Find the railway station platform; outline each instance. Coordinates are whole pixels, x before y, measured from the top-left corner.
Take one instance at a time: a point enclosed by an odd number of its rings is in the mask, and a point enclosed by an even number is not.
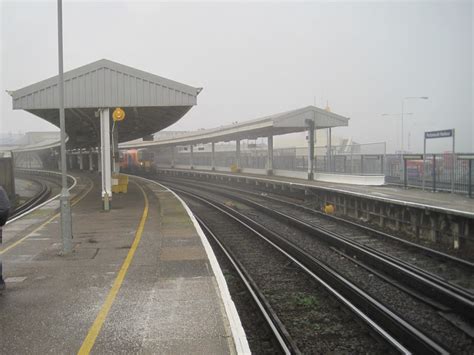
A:
[[[0,353],[10,354],[37,353],[149,353],[172,354],[180,353],[221,354],[249,353],[247,341],[221,271],[210,247],[191,213],[176,195],[156,183],[139,178],[131,178],[127,194],[114,194],[110,212],[102,212],[100,177],[94,173],[74,174],[78,184],[71,190],[74,252],[68,255],[61,255],[60,221],[58,216],[59,200],[54,200],[27,216],[9,224],[4,229],[1,255],[7,288],[0,296]]]
[[[266,176],[257,174],[241,173],[222,172],[202,170],[176,169],[164,169],[160,168],[161,171],[178,171],[190,173],[214,174],[220,176],[244,177],[255,180],[267,181],[269,183],[283,183],[295,186],[307,186],[325,190],[339,192],[355,196],[363,196],[376,200],[390,202],[400,204],[424,207],[424,208],[444,211],[448,213],[471,215],[474,219],[474,199],[468,197],[468,196],[443,192],[432,192],[427,189],[425,191],[415,188],[405,188],[393,185],[373,186],[344,184],[342,183],[333,183],[278,176]]]
[[[341,217],[359,220],[384,230],[393,231],[400,235],[406,236],[418,242],[429,243],[435,248],[438,243],[449,250],[467,252],[474,250],[474,199],[461,195],[442,192],[435,193],[412,188],[408,189],[392,185],[376,186],[369,186],[353,185],[312,181],[288,177],[201,170],[159,168],[157,172],[163,176],[188,177],[212,181],[226,181],[233,184],[257,185],[259,190],[274,191],[290,195],[301,195],[316,208],[322,210],[327,203],[332,204],[335,208],[335,213]]]

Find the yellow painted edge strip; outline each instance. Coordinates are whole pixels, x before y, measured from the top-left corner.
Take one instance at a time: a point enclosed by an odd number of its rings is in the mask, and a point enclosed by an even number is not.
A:
[[[141,190],[145,200],[145,205],[139,225],[136,232],[135,238],[125,260],[122,265],[120,270],[106,299],[101,309],[89,331],[81,347],[78,352],[78,355],[85,355],[90,353],[99,334],[107,316],[119,291],[135,253],[141,239],[148,213],[149,203],[145,192],[141,186],[134,182]]]
[[[57,213],[45,222],[40,225],[27,235],[23,237],[9,246],[0,250],[0,255],[2,255],[14,248],[30,237],[33,234],[45,226],[60,215],[60,213]],[[93,187],[93,183],[92,183],[89,189],[81,196],[75,200],[71,204],[71,206],[75,206],[78,203],[91,191]],[[91,178],[89,180],[92,182]]]

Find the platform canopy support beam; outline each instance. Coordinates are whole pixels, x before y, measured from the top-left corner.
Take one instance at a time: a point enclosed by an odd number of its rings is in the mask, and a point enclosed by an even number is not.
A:
[[[236,138],[236,164],[237,172],[240,172],[241,168],[241,141],[239,137],[237,140]]]
[[[314,178],[314,155],[315,135],[314,136],[315,129],[315,125],[313,120],[306,120],[306,121],[308,128],[308,180],[313,180]]]
[[[118,142],[119,138],[117,123],[115,122],[114,122],[112,135],[113,143],[113,152],[112,156],[113,162],[113,172],[117,175],[120,171],[120,158]]]
[[[111,161],[111,153],[110,130],[110,116],[109,107],[104,109],[100,109],[100,122],[101,144],[100,154],[101,166],[102,190],[103,207],[105,211],[110,210],[110,202],[112,198],[111,183],[111,172],[112,168]]]
[[[81,171],[84,170],[84,159],[83,150],[81,149],[79,149],[79,168]]]
[[[190,168],[193,169],[194,169],[194,157],[193,144],[191,144],[190,147]]]
[[[73,156],[70,152],[68,155],[69,169],[73,169]]]
[[[89,170],[92,171],[94,170],[93,159],[93,153],[94,155],[92,148],[89,153]]]
[[[214,171],[216,170],[216,144],[215,142],[211,142],[211,170]]]
[[[211,167],[212,171],[215,171],[215,142],[211,142]]]
[[[268,135],[267,142],[267,175],[272,175],[273,173],[273,135]]]
[[[97,170],[100,174],[102,171],[102,164],[101,153],[101,149],[99,146],[97,154]]]
[[[178,147],[172,146],[170,147],[171,153],[171,168],[174,168],[175,166],[175,149]]]
[[[327,147],[327,172],[333,172],[332,167],[332,131],[331,127],[328,128]]]

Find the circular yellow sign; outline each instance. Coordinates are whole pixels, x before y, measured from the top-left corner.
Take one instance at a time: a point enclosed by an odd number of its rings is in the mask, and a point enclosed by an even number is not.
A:
[[[124,110],[120,108],[116,108],[114,111],[112,116],[114,121],[120,121],[124,120],[125,116],[125,114]]]

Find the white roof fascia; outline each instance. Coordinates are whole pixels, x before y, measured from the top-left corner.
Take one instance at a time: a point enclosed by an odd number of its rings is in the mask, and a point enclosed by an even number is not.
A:
[[[312,106],[308,106],[300,109],[294,110],[244,122],[226,126],[205,130],[189,133],[173,139],[169,139],[150,142],[124,143],[120,144],[121,149],[132,148],[195,144],[196,143],[203,143],[234,140],[238,138],[244,139],[252,135],[252,132],[259,132],[268,128],[270,134],[274,135],[287,133],[293,128],[292,132],[299,132],[307,129],[307,118],[315,121],[315,126],[321,128],[339,126],[347,126],[349,118],[344,117]]]

